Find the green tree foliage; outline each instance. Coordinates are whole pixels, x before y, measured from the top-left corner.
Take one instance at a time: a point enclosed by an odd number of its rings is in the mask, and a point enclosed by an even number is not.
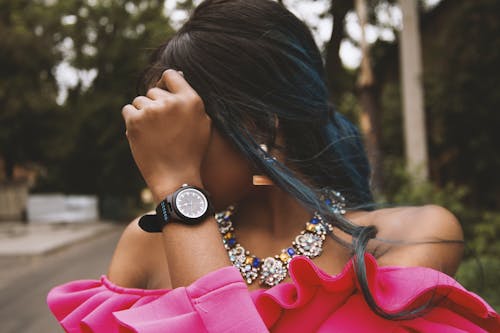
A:
[[[456,214],[464,229],[467,248],[464,261],[457,274],[457,279],[467,288],[478,293],[498,309],[500,305],[500,293],[496,284],[500,276],[500,249],[498,242],[500,235],[499,193],[500,183],[496,175],[500,162],[498,126],[500,122],[500,115],[497,111],[500,104],[500,95],[496,89],[500,84],[498,72],[500,65],[500,23],[497,17],[500,10],[500,2],[493,0],[442,0],[438,5],[423,12],[421,26],[424,63],[424,84],[432,182],[415,185],[404,171],[401,119],[401,104],[397,42],[387,43],[378,42],[372,49],[376,75],[381,85],[381,101],[383,108],[383,151],[386,157],[386,182],[385,195],[380,199],[393,205],[415,205],[431,203],[442,205]]]
[[[438,186],[442,187],[451,182],[467,187],[468,191],[463,200],[470,208],[496,210],[500,205],[500,180],[495,175],[500,166],[500,155],[497,148],[500,142],[496,127],[500,122],[500,113],[497,112],[500,101],[500,95],[495,89],[500,83],[500,77],[495,69],[500,68],[500,24],[496,16],[500,9],[498,1],[490,0],[467,1],[463,0],[442,0],[439,5],[422,15],[422,26],[425,99],[432,181]],[[381,77],[383,87],[381,95],[383,108],[383,150],[388,156],[401,158],[403,153],[401,125],[401,109],[399,83],[399,73],[397,67],[397,45],[384,44],[380,43],[374,50],[379,54],[375,59],[377,73],[386,73]]]
[[[131,156],[125,134],[125,129],[121,115],[122,106],[131,102],[136,95],[140,76],[147,64],[152,50],[164,42],[173,31],[163,13],[163,1],[123,1],[119,0],[87,1],[68,0],[61,3],[60,14],[71,24],[66,24],[61,33],[72,45],[70,58],[66,59],[71,65],[80,70],[94,70],[97,74],[89,88],[82,81],[70,90],[64,108],[69,117],[64,136],[71,146],[67,155],[58,165],[51,168],[53,176],[48,178],[47,185],[59,187],[66,192],[87,193],[96,193],[102,196],[111,195],[137,195],[143,184]]]
[[[427,104],[429,119],[431,153],[434,157],[433,172],[441,185],[454,179],[470,189],[469,201],[479,207],[491,209],[500,207],[500,178],[496,176],[500,166],[500,162],[498,126],[500,122],[500,94],[497,89],[500,85],[500,77],[498,70],[500,66],[500,22],[497,17],[500,12],[500,2],[495,0],[453,1],[443,1],[440,11],[436,12],[428,28],[429,48],[427,56],[426,86]]]
[[[57,94],[57,84],[52,70],[61,59],[61,52],[55,47],[60,39],[60,18],[57,12],[52,11],[50,7],[39,1],[0,0],[0,156],[4,161],[6,167],[7,181],[11,179],[14,165],[32,162],[42,162],[55,159],[62,153],[54,144],[57,140],[56,129],[62,120],[59,106],[54,102]]]

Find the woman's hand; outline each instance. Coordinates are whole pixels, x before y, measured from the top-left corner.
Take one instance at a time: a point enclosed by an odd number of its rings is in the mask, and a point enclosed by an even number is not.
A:
[[[163,74],[156,87],[149,90],[145,96],[137,96],[132,103],[123,107],[122,112],[126,125],[126,133],[134,160],[157,202],[162,200],[166,195],[174,191],[183,183],[187,183],[191,185],[202,186],[200,168],[203,157],[206,152],[211,132],[211,120],[205,112],[203,101],[193,88],[189,85],[182,75],[174,70],[168,69]]]

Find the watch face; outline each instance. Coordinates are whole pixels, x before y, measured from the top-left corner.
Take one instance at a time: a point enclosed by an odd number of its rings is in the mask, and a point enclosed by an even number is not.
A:
[[[179,192],[176,196],[175,200],[175,204],[178,211],[183,215],[188,218],[196,219],[204,215],[208,208],[208,202],[206,197],[203,193],[196,189],[192,188],[188,188]]]

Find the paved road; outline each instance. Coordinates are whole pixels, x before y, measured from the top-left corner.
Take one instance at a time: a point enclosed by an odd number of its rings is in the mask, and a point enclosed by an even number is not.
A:
[[[89,241],[71,246],[56,253],[44,256],[19,258],[0,258],[0,332],[5,333],[50,333],[63,331],[48,309],[45,299],[48,292],[53,286],[75,279],[98,279],[101,274],[105,274],[115,247],[120,235],[122,228],[118,226],[116,229]]]

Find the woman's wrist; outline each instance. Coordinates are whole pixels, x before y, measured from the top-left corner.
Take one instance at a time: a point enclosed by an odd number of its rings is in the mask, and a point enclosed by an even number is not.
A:
[[[195,225],[187,225],[183,223],[169,223],[162,229],[162,236],[164,243],[164,247],[167,256],[172,287],[187,286],[199,278],[208,273],[220,268],[231,264],[223,245],[220,233],[213,215],[210,215],[203,221]],[[160,182],[155,182],[154,186],[150,186],[157,204],[168,195],[173,193],[184,184],[203,188],[203,183],[199,174],[195,172],[187,172],[171,177],[166,177]]]
[[[194,173],[186,173],[175,176],[166,177],[150,185],[150,189],[152,193],[155,204],[159,203],[163,200],[170,194],[174,193],[178,189],[184,184],[186,184],[204,189],[200,174]]]

